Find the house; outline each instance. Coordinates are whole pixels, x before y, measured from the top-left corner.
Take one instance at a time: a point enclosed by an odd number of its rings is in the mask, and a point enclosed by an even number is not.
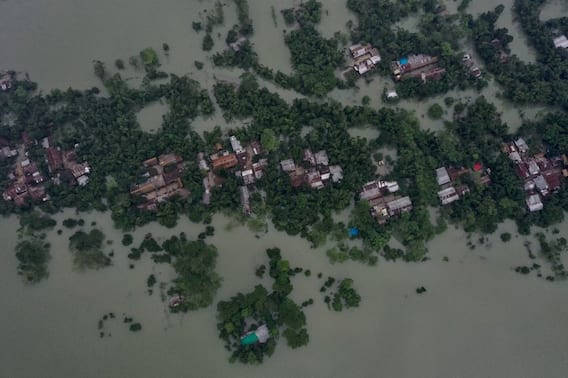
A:
[[[252,169],[254,173],[254,175],[257,180],[262,178],[264,174],[264,170],[268,164],[268,160],[266,159],[261,159],[257,162],[252,164]]]
[[[163,167],[179,163],[183,161],[183,159],[179,155],[172,153],[168,154],[164,154],[158,157],[159,165]]]
[[[320,172],[314,169],[311,169],[306,175],[306,180],[309,186],[313,189],[320,189],[324,187],[324,186]]]
[[[412,203],[409,197],[405,196],[394,200],[387,203],[387,207],[389,212],[390,217],[394,216],[411,211],[412,209]]]
[[[247,38],[245,37],[240,37],[234,42],[229,44],[229,45],[233,51],[238,52],[244,44],[248,42]]]
[[[371,45],[368,45],[356,44],[349,47],[349,50],[353,58],[357,58],[362,56],[366,54]]]
[[[450,182],[450,177],[446,168],[445,167],[441,167],[437,169],[436,168],[437,181],[438,185],[442,186]]]
[[[386,91],[386,98],[390,100],[394,100],[398,98],[398,93],[393,89]]]
[[[147,169],[146,173],[141,176],[145,178],[142,183],[133,186],[130,192],[132,196],[139,196],[144,198],[144,202],[138,205],[138,208],[148,210],[157,210],[158,204],[166,201],[175,196],[179,196],[186,199],[190,194],[188,190],[184,189],[182,181],[180,177],[184,167],[183,159],[177,154],[171,153],[161,155],[156,158],[151,158],[142,162],[142,166]],[[83,174],[75,177],[79,185],[84,185],[89,181]],[[72,174],[80,174],[79,168],[82,167],[88,171],[88,165],[84,164],[76,164]]]
[[[12,86],[12,78],[8,75],[7,74],[1,75],[0,73],[0,90],[5,91],[9,90]]]
[[[528,208],[530,212],[533,212],[542,210],[544,206],[542,201],[539,195],[537,194],[532,194],[527,197],[525,201]]]
[[[458,200],[460,198],[455,188],[451,186],[450,187],[440,190],[437,194],[442,204],[442,205],[446,205]]]
[[[226,152],[226,153],[219,156],[218,154],[211,156],[212,166],[213,170],[228,169],[236,166],[239,163],[235,154]]]
[[[470,191],[469,187],[464,184],[460,184],[459,180],[461,176],[472,173],[469,169],[464,167],[460,168],[450,167],[441,167],[436,170],[436,179],[440,189],[437,193],[439,199],[442,205],[447,205],[458,200]],[[476,164],[473,169],[480,173],[481,169],[480,164]],[[487,175],[479,176],[480,177],[488,177]]]
[[[292,159],[288,159],[280,162],[281,167],[284,172],[290,172],[295,171],[296,167],[294,162]]]
[[[438,67],[434,66],[440,61],[438,57],[421,54],[409,55],[391,63],[392,74],[395,80],[398,81],[407,76],[414,77],[423,77],[425,80],[431,72],[435,72],[433,76],[442,75],[446,71],[433,71]]]
[[[85,186],[89,181],[89,177],[87,175],[83,175],[77,178],[77,182],[79,185],[80,186]]]
[[[243,213],[246,215],[250,215],[252,212],[250,204],[250,194],[249,190],[247,186],[241,186],[240,189],[240,199],[242,207]]]
[[[402,197],[394,194],[400,190],[398,183],[393,181],[391,182],[379,180],[375,180],[365,184],[359,194],[360,200],[369,202],[371,216],[376,219],[379,224],[383,224],[387,222],[390,217],[399,215],[412,209],[412,204],[409,197]]]
[[[2,146],[4,147],[0,148],[0,159],[2,159],[14,157],[18,155],[18,151],[16,149],[12,149],[8,146]]]
[[[296,166],[292,159],[284,160],[280,162],[281,167],[284,172],[288,173],[292,187],[299,187],[306,183],[311,189],[320,189],[331,182],[336,183],[340,182],[343,177],[343,173],[342,169],[339,165],[329,166],[329,156],[325,150],[321,150],[314,154],[310,149],[303,150],[303,160],[309,165],[305,170],[304,167]]]
[[[343,178],[343,173],[342,168],[338,165],[332,165],[334,166],[329,166],[329,168],[332,180],[335,183],[341,182],[341,181]]]
[[[82,163],[80,164],[75,164],[71,169],[72,174],[75,178],[76,179],[82,176],[90,173],[90,168],[88,164],[86,163]]]
[[[529,155],[530,148],[523,138],[519,138],[512,142],[507,143],[502,146],[502,151],[508,155],[510,159],[516,163],[515,168],[516,175],[523,181],[523,188],[527,195],[526,200],[527,208],[532,212],[542,210],[544,205],[543,200],[555,193],[561,188],[562,179],[567,176],[564,172],[568,158],[557,156],[548,158],[542,153],[538,153],[532,156]]]
[[[566,35],[563,35],[558,37],[553,40],[553,43],[556,49],[557,48],[568,49],[568,37],[567,39]]]
[[[153,157],[151,158],[146,160],[142,163],[143,167],[147,168],[158,165],[158,159],[157,157]]]
[[[378,49],[373,47],[369,44],[365,45],[357,44],[350,47],[349,50],[354,60],[353,66],[353,70],[361,75],[362,75],[369,71],[374,69],[379,62],[380,64],[381,58],[379,54]]]
[[[481,77],[481,71],[479,67],[475,66],[473,59],[470,54],[465,54],[462,58],[462,64],[467,68],[469,73],[474,77],[477,78]]]
[[[317,165],[321,165],[328,166],[329,164],[329,159],[326,151],[325,150],[321,150],[315,154],[315,161]]]
[[[527,144],[523,138],[518,138],[518,139],[514,141],[514,143],[520,153],[527,153],[529,150],[529,148]]]
[[[28,158],[20,162],[19,166],[17,166],[14,172],[9,174],[8,178],[11,182],[3,193],[3,199],[6,201],[13,201],[15,205],[21,207],[27,205],[30,199],[35,202],[44,202],[49,200],[44,184],[45,178],[43,174],[39,170],[37,164]]]
[[[206,160],[205,159],[205,154],[201,152],[197,154],[198,159],[198,163],[199,169],[205,171],[210,171],[209,166]]]
[[[52,173],[57,171],[63,167],[63,157],[62,153],[59,148],[52,147],[48,147],[46,150],[46,155],[48,168],[51,173],[52,171]]]
[[[244,150],[240,142],[235,136],[231,136],[230,139],[230,143],[232,148],[234,152],[238,154],[239,153],[244,152]]]

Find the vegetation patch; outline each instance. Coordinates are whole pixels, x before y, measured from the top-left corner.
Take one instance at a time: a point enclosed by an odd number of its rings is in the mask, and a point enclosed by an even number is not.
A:
[[[74,266],[80,270],[93,269],[99,269],[111,265],[111,259],[102,251],[102,247],[105,237],[102,231],[93,228],[90,232],[80,231],[75,232],[69,239],[69,247],[73,255]]]
[[[22,275],[25,281],[31,283],[36,283],[48,277],[48,273],[47,264],[50,258],[50,244],[38,238],[32,238],[28,240],[23,240],[18,243],[16,247],[16,257],[19,261],[18,268],[18,274]]]
[[[165,251],[173,257],[173,266],[177,275],[172,281],[172,285],[168,291],[168,295],[181,299],[172,307],[172,311],[176,312],[180,311],[184,312],[209,306],[213,301],[215,295],[221,284],[221,278],[215,271],[218,252],[215,246],[206,244],[200,240],[190,242],[183,233],[178,236],[174,236],[164,242],[162,246]]]

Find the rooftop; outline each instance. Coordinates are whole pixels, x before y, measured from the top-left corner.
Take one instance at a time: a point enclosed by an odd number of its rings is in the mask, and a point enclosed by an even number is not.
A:
[[[568,38],[565,36],[567,35],[563,35],[558,37],[553,40],[554,46],[557,48],[563,48],[567,49],[568,47]]]

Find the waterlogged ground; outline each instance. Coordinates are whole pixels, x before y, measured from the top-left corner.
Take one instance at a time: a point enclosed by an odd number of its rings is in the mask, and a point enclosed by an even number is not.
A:
[[[169,314],[157,288],[152,296],[147,294],[145,282],[149,274],[154,273],[159,282],[167,282],[174,272],[166,265],[154,265],[145,254],[130,270],[126,247],[120,245],[121,234],[112,229],[108,214],[81,214],[88,230],[94,220],[114,244],[105,246],[107,251],[114,250],[113,266],[99,271],[78,272],[73,270],[71,255],[67,249],[69,230],[58,236],[54,230],[47,236],[53,247],[49,279],[36,286],[25,285],[15,273],[16,262],[12,252],[16,239],[17,222],[13,217],[0,220],[4,248],[0,258],[0,293],[4,299],[1,326],[3,352],[0,356],[0,376],[15,377],[45,376],[50,377],[194,376],[207,377],[231,376],[236,377],[368,377],[376,374],[405,377],[422,376],[554,376],[565,367],[565,350],[568,344],[562,332],[568,311],[563,301],[568,292],[566,283],[551,283],[535,276],[522,276],[512,270],[515,266],[531,264],[520,236],[503,245],[496,233],[474,250],[467,249],[465,234],[452,229],[429,244],[431,261],[418,264],[380,262],[376,268],[353,263],[332,266],[327,261],[323,249],[311,250],[304,241],[271,230],[257,239],[247,228],[236,227],[226,232],[230,219],[214,217],[216,235],[210,240],[219,248],[218,271],[225,279],[216,299],[223,299],[240,291],[250,290],[258,281],[253,272],[256,266],[266,261],[264,249],[278,245],[292,265],[311,269],[313,273],[309,279],[301,275],[294,278],[294,300],[314,299],[316,303],[306,310],[311,342],[307,348],[292,350],[281,344],[275,356],[259,367],[230,365],[221,341],[216,336],[214,307],[186,315]],[[324,283],[315,276],[320,272],[337,278],[352,277],[364,301],[359,309],[336,313],[326,310],[319,288]],[[176,229],[168,230],[154,224],[135,231],[135,246],[149,231],[159,240],[183,231],[193,238],[204,228],[182,220]],[[119,320],[105,322],[106,337],[100,339],[96,321],[107,312],[114,312]],[[135,335],[121,322],[123,313],[141,323],[144,329]],[[63,219],[76,216],[71,210],[55,217],[60,224]],[[428,293],[416,295],[415,288],[425,286]]]
[[[515,266],[532,264],[523,245],[526,238],[515,236],[509,243],[501,243],[499,233],[515,229],[509,223],[474,250],[468,249],[466,235],[452,228],[429,244],[431,261],[418,264],[380,262],[376,268],[353,263],[329,265],[324,248],[312,250],[305,241],[272,230],[257,237],[244,227],[227,228],[230,220],[220,216],[214,217],[215,236],[209,240],[219,248],[218,272],[225,278],[216,299],[223,300],[258,283],[253,270],[266,260],[264,249],[278,245],[292,265],[312,269],[312,277],[295,276],[293,298],[300,301],[313,298],[316,304],[306,309],[310,338],[308,347],[293,351],[281,343],[275,355],[258,368],[231,364],[215,329],[215,306],[187,315],[169,315],[157,287],[151,297],[146,290],[146,278],[153,273],[159,282],[168,282],[174,273],[169,266],[153,264],[146,255],[131,268],[119,231],[114,230],[108,213],[81,214],[88,230],[92,221],[114,242],[104,248],[115,253],[112,267],[98,271],[75,272],[67,243],[72,231],[55,232],[63,219],[76,216],[72,210],[56,215],[59,225],[47,235],[52,247],[49,279],[35,286],[27,286],[16,274],[17,262],[13,252],[17,239],[18,220],[14,217],[0,219],[0,295],[3,299],[0,315],[0,377],[251,377],[362,377],[561,376],[567,367],[568,339],[564,336],[568,284],[514,273]],[[190,75],[210,90],[216,79],[237,82],[242,71],[213,69],[209,57],[224,48],[224,34],[236,21],[233,1],[224,2],[225,25],[214,30],[215,48],[207,54],[201,50],[202,33],[196,34],[190,23],[204,18],[214,1],[86,0],[7,0],[0,3],[0,45],[9,47],[0,57],[0,68],[12,68],[29,73],[42,89],[101,86],[92,71],[92,60],[102,60],[113,73],[115,58],[127,59],[150,45],[160,52],[163,71]],[[283,42],[284,23],[279,12],[298,1],[249,0],[256,33],[252,40],[262,64],[291,73],[289,53]],[[361,308],[340,313],[327,311],[319,290],[318,272],[338,278],[351,277],[363,299]],[[360,104],[366,94],[374,107],[382,106],[382,89],[393,85],[389,79],[375,78],[369,85],[359,80],[359,89],[332,92],[329,97],[347,104]],[[345,7],[345,0],[325,0],[320,31],[327,37],[346,29],[346,21],[356,19]],[[536,117],[544,108],[518,108],[497,97],[501,89],[493,83],[481,93],[496,103],[510,127],[515,130],[523,117]],[[422,102],[403,101],[396,105],[416,112],[423,128],[441,129],[443,120],[432,121],[425,115],[429,106],[448,96],[474,99],[478,92],[454,92]],[[135,246],[150,232],[159,242],[182,231],[194,238],[204,227],[182,219],[174,230],[152,224],[135,231]],[[504,2],[506,9],[498,24],[516,33],[512,50],[524,60],[533,61],[535,56],[511,18],[511,1]],[[143,130],[156,131],[166,106],[156,103],[137,114]],[[218,125],[224,128],[240,127],[240,123],[226,123],[219,111],[208,119],[198,118],[192,125],[200,133]],[[468,11],[475,14],[496,7],[496,2],[473,0]],[[121,321],[123,314],[140,322],[144,330],[133,335]],[[119,319],[105,323],[105,338],[99,338],[98,319],[112,311]],[[547,19],[563,9],[563,2],[551,1],[540,16]],[[289,102],[300,95],[260,82]],[[129,66],[122,74],[136,86],[143,74]],[[374,129],[351,129],[352,136],[377,138]],[[171,45],[168,57],[160,50],[163,41]],[[196,70],[194,60],[205,62],[204,70]],[[560,236],[568,232],[568,223],[560,225]],[[416,295],[416,287],[427,287],[426,294]],[[399,25],[412,29],[412,19]],[[347,218],[345,211],[335,217],[339,220]],[[274,6],[276,25],[271,17]],[[452,117],[449,109],[443,119]]]

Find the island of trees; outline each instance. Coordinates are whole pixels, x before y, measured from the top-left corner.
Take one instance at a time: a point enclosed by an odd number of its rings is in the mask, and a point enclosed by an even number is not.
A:
[[[282,259],[280,249],[272,248],[266,251],[269,258],[269,274],[273,281],[271,292],[262,285],[257,285],[252,292],[245,294],[240,293],[226,301],[220,301],[217,306],[219,322],[217,326],[221,337],[225,342],[225,347],[232,352],[230,360],[250,364],[262,363],[265,356],[270,356],[274,353],[280,334],[282,334],[291,348],[296,348],[306,345],[309,341],[309,337],[306,327],[306,318],[300,306],[290,299],[289,296],[293,289],[291,278],[294,274],[287,260]],[[266,326],[269,331],[269,338],[264,342],[259,342],[248,345],[242,344],[241,339],[245,333],[255,330],[262,326]]]

